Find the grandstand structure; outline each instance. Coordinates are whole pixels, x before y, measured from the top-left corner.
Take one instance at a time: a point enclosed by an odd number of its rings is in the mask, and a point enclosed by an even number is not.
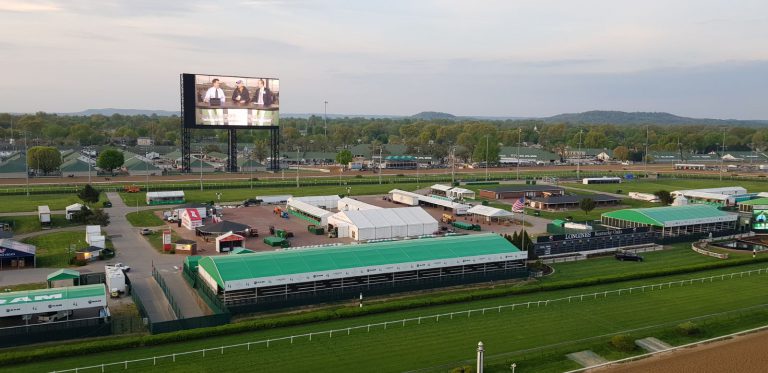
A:
[[[736,231],[738,222],[738,215],[723,211],[713,206],[702,204],[689,205],[628,209],[606,212],[601,215],[601,223],[606,226],[617,228],[649,227],[661,239],[703,236],[710,234],[717,236],[729,234]]]
[[[356,297],[360,294],[372,295],[477,282],[523,277],[528,275],[525,263],[527,252],[520,250],[503,237],[495,234],[472,235],[429,238],[328,247],[296,249],[248,254],[203,257],[198,264],[198,272],[201,283],[233,312],[248,312]]]

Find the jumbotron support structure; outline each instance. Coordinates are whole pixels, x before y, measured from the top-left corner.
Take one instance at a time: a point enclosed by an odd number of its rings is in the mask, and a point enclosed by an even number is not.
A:
[[[269,170],[276,172],[280,170],[280,157],[279,150],[280,138],[280,134],[279,127],[274,127],[270,129],[270,137],[271,141],[270,146],[270,161]]]
[[[237,157],[237,131],[234,129],[228,129],[228,147],[227,172],[238,172]]]

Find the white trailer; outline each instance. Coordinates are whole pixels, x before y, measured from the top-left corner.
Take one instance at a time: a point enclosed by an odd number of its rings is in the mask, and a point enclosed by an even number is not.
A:
[[[49,207],[50,206],[44,205],[42,206],[38,206],[38,212],[39,220],[44,230],[45,229],[49,229],[51,225],[51,213]]]
[[[127,290],[127,285],[126,281],[125,274],[122,269],[117,267],[111,266],[105,266],[106,283],[108,291],[111,294],[116,291],[119,293],[125,293]]]

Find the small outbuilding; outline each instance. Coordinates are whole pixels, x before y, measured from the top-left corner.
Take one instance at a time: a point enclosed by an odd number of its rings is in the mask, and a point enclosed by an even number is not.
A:
[[[197,255],[197,242],[193,240],[179,239],[174,244],[174,251],[179,254]]]
[[[203,221],[200,215],[198,210],[193,208],[185,209],[182,213],[181,218],[181,222],[184,227],[190,230],[194,230],[202,226],[203,226]]]
[[[80,284],[80,272],[74,270],[68,269],[60,269],[52,273],[47,276],[47,287],[50,288],[62,287],[71,286],[76,286]]]
[[[36,247],[33,245],[26,244],[10,239],[0,239],[0,270],[4,269],[15,268],[36,267]]]
[[[79,203],[75,203],[75,204],[70,205],[65,208],[65,218],[68,220],[72,220],[73,215],[80,212],[85,208],[87,209],[88,208],[84,205]]]
[[[239,235],[232,232],[229,232],[216,237],[215,247],[217,252],[229,252],[235,249],[240,248],[244,248],[245,237]]]

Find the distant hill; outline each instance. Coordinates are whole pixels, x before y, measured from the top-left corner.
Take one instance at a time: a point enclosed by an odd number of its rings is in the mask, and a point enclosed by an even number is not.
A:
[[[633,112],[611,111],[589,111],[580,113],[561,114],[540,119],[546,122],[552,123],[593,124],[614,124],[618,125],[625,124],[629,125],[633,124],[637,124],[641,125],[646,124],[671,125],[679,124],[684,125],[763,125],[768,124],[768,121],[762,120],[746,120],[695,118],[683,117],[663,112]]]
[[[460,118],[449,113],[439,112],[425,111],[411,116],[411,118],[417,119],[428,120],[456,120]]]
[[[162,116],[178,116],[181,114],[177,111],[157,110],[129,109],[105,108],[103,109],[89,109],[78,112],[64,113],[59,113],[63,115],[80,116],[102,115],[107,116],[112,116],[113,114],[117,114],[129,116],[138,115],[145,115],[149,116],[153,115]]]

